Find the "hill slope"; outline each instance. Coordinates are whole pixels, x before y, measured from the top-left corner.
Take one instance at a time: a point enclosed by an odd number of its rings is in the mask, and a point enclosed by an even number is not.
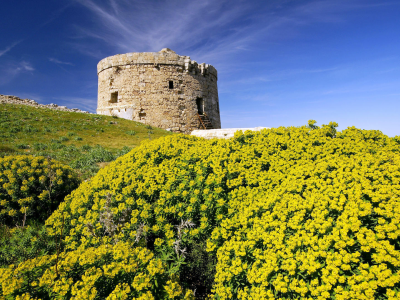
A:
[[[34,107],[24,105],[0,104],[0,157],[7,155],[26,154],[49,156],[68,164],[79,171],[85,177],[93,175],[98,169],[99,163],[110,161],[140,144],[144,140],[152,139],[171,134],[167,131],[137,122],[108,116],[70,112]]]

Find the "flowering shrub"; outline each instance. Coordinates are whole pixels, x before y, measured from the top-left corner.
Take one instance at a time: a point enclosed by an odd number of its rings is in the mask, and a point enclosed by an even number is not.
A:
[[[57,207],[64,197],[79,185],[79,181],[73,170],[68,166],[54,160],[43,157],[22,156],[7,156],[0,159],[0,222],[10,225],[25,223],[26,218],[32,216],[38,221],[44,221]]]
[[[175,280],[169,278],[164,270],[164,265],[160,259],[154,258],[154,254],[149,250],[139,247],[132,249],[131,245],[124,243],[118,243],[112,246],[107,244],[96,248],[80,249],[66,253],[43,256],[23,262],[17,266],[11,265],[6,268],[0,268],[0,299],[111,299],[193,299],[193,294],[189,291],[185,292]]]
[[[190,256],[191,246],[207,239],[209,255],[218,256],[213,292],[216,299],[293,299],[298,298],[323,299],[394,299],[399,297],[400,221],[400,158],[398,141],[375,131],[360,130],[353,127],[340,132],[336,131],[337,123],[331,123],[320,128],[312,120],[307,127],[266,129],[259,132],[239,132],[231,140],[205,140],[191,136],[175,135],[144,143],[99,172],[91,181],[84,183],[65,200],[46,222],[50,235],[61,236],[68,252],[123,243],[152,249],[157,257],[174,257],[178,260]],[[182,278],[184,264],[173,264],[168,268],[179,267],[181,287],[198,288],[198,283],[192,278]]]
[[[193,242],[206,239],[224,213],[225,205],[224,174],[219,179],[217,175],[208,176],[213,158],[217,172],[225,172],[219,161],[219,156],[228,150],[221,147],[220,153],[213,153],[213,144],[225,145],[228,141],[204,141],[195,137],[181,135],[176,137],[172,136],[145,143],[103,169],[89,182],[84,182],[81,186],[65,199],[58,209],[47,221],[50,234],[60,235],[64,221],[64,243],[67,249],[73,250],[79,247],[96,247],[100,245],[124,241],[147,247],[159,255],[166,253],[183,258]],[[200,290],[197,285],[202,284],[197,278],[191,278],[192,283],[197,280],[196,286],[191,283],[184,287]],[[179,233],[178,226],[189,219],[193,225],[185,226]],[[204,144],[204,149],[199,145]]]
[[[398,145],[379,132],[363,131],[351,128],[339,133],[333,131],[335,126],[327,126],[310,132],[304,129],[282,130],[279,135],[249,139],[242,137],[245,144],[252,144],[254,151],[259,153],[261,163],[264,157],[267,170],[253,177],[258,184],[257,188],[241,187],[230,194],[229,208],[232,212],[213,232],[207,248],[217,254],[218,263],[213,292],[222,299],[399,299],[400,277],[400,183],[400,158]],[[243,161],[237,164],[238,169],[245,168]],[[330,138],[325,137],[326,132],[330,134]]]
[[[47,221],[51,234],[60,234],[63,217],[65,221],[66,242],[71,250],[81,246],[95,246],[110,242],[114,239],[130,240],[138,242],[150,234],[154,236],[154,247],[167,245],[172,248],[178,236],[177,226],[184,220],[191,220],[194,225],[184,230],[183,239],[208,236],[226,212],[227,182],[232,177],[226,166],[230,153],[230,142],[225,140],[206,141],[192,136],[177,135],[159,139],[153,142],[144,143],[123,157],[118,159],[102,170],[89,182],[84,182],[81,186],[65,199],[58,209]],[[104,219],[106,211],[110,215],[116,227],[111,230]]]

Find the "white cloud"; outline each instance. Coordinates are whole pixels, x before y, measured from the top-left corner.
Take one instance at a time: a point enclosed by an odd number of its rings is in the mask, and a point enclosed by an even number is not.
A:
[[[55,64],[69,65],[73,66],[75,65],[69,62],[64,62],[59,60],[55,58],[49,58],[49,61],[52,62],[57,63]]]
[[[18,41],[14,43],[7,47],[3,50],[0,50],[0,57],[7,53],[8,52],[22,41]]]
[[[18,72],[23,71],[33,71],[35,70],[30,63],[25,61],[21,61],[19,64],[19,65],[16,69]]]
[[[246,47],[242,39],[234,44],[234,38],[247,28],[238,28],[234,23],[244,17],[252,6],[242,0],[232,5],[227,0],[213,1],[208,0],[200,1],[182,1],[174,0],[155,3],[148,1],[109,1],[107,5],[103,5],[91,0],[76,0],[90,10],[96,18],[98,26],[94,28],[80,28],[80,35],[103,40],[108,44],[115,47],[117,52],[158,51],[167,46],[176,51],[197,53],[189,49],[214,48],[216,44],[221,44],[221,34],[230,37],[229,47],[236,51]]]
[[[345,1],[308,1],[301,4],[295,5],[286,1],[271,1],[259,3],[252,1],[230,0],[213,0],[191,1],[174,0],[153,2],[142,0],[133,1],[119,0],[108,0],[104,2],[89,0],[74,0],[89,10],[95,17],[98,25],[91,28],[79,27],[80,37],[88,37],[100,40],[115,48],[116,53],[150,51],[158,51],[165,47],[171,48],[181,54],[188,54],[199,62],[215,63],[228,58],[232,54],[240,52],[249,52],[254,43],[267,43],[276,39],[292,38],[297,33],[300,27],[315,22],[343,22],[342,13],[359,7],[357,0]]]
[[[67,97],[55,98],[54,96],[55,103],[59,104],[60,105],[64,105],[68,107],[69,108],[74,108],[78,107],[80,109],[85,110],[90,112],[94,112],[96,111],[97,103],[97,98],[93,98],[73,97]]]

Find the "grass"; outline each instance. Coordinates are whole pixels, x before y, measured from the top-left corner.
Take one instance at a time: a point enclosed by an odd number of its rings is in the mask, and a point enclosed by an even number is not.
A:
[[[93,176],[101,166],[139,145],[143,140],[154,139],[171,134],[170,132],[141,123],[109,116],[67,112],[21,105],[0,104],[0,156],[24,154],[48,156],[68,164],[77,170],[84,179]]]
[[[140,123],[110,116],[97,115],[60,111],[42,108],[36,108],[22,105],[0,104],[0,157],[11,155],[23,155],[48,156],[69,165],[76,170],[82,179],[87,179],[95,175],[99,169],[106,166],[109,162],[126,153],[138,145],[144,140],[153,139],[172,134],[171,132],[156,128]],[[23,228],[12,228],[0,223],[0,267],[13,263],[18,263],[45,253],[55,253],[57,249],[57,240],[47,236],[43,224],[35,222]],[[34,237],[40,240],[39,246],[35,248],[30,241]]]

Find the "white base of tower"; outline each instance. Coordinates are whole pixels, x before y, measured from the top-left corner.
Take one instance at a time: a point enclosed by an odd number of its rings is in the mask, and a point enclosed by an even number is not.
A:
[[[234,128],[220,129],[200,130],[195,130],[191,132],[191,135],[202,137],[206,139],[211,139],[215,138],[222,139],[222,138],[226,139],[231,138],[233,137],[235,132],[240,130],[244,132],[248,130],[253,131],[259,131],[263,129],[271,129],[267,127],[255,127],[253,128]]]

